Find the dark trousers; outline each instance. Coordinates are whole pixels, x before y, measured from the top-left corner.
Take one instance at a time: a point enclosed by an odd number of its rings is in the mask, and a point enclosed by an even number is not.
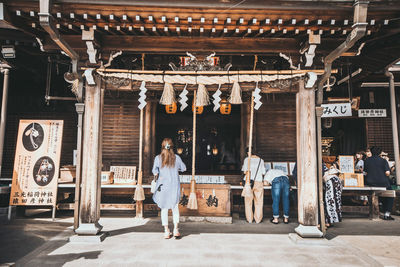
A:
[[[390,197],[379,197],[379,201],[382,202],[382,206],[383,212],[392,212],[394,202],[394,198]],[[392,190],[391,186],[388,186],[387,188],[388,190]]]
[[[379,197],[379,201],[383,203],[382,204],[383,212],[392,212],[393,205],[394,201],[394,198],[390,197]]]

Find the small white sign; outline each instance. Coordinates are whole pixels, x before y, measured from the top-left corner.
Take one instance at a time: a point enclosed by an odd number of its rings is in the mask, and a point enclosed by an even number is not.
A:
[[[332,117],[341,117],[352,116],[352,114],[351,103],[335,103],[331,104],[322,104],[321,106],[323,109],[323,113],[321,117],[323,118]]]
[[[385,117],[387,116],[386,111],[386,109],[359,109],[358,112],[358,116],[361,117]]]
[[[354,157],[352,156],[339,156],[339,168],[342,173],[354,173]]]

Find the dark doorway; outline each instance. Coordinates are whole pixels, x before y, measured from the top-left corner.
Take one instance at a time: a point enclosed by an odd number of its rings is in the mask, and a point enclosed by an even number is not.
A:
[[[350,119],[339,118],[337,119],[333,119],[331,124],[323,123],[322,134],[323,138],[330,138],[331,139],[328,151],[327,151],[329,155],[352,155],[356,152],[360,150],[365,150],[367,145],[366,140],[366,132],[365,119],[352,118]],[[330,124],[330,127],[325,127]]]
[[[231,113],[228,115],[223,115],[218,111],[213,113],[213,104],[203,108],[202,114],[198,114],[196,118],[197,122],[196,161],[196,173],[202,174],[227,173],[236,173],[240,171],[240,143],[241,115],[239,105],[232,105]],[[170,137],[174,142],[176,154],[180,155],[187,167],[188,173],[191,173],[192,155],[192,132],[193,116],[192,109],[190,105],[181,113],[178,107],[176,114],[167,114],[164,105],[159,104],[157,108],[156,137],[156,153],[159,154],[161,149],[161,143],[164,137]],[[192,99],[187,101],[192,104]]]

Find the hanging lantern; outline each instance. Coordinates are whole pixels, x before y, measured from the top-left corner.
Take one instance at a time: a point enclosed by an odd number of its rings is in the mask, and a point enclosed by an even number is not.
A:
[[[203,106],[196,106],[196,108],[194,102],[193,101],[192,108],[193,113],[195,108],[197,109],[196,110],[196,114],[202,114],[204,109]]]
[[[177,150],[177,154],[181,155],[183,152],[183,148],[182,147],[178,147]]]
[[[172,104],[168,105],[165,106],[166,113],[169,114],[175,114],[177,110],[177,105],[174,101]]]
[[[229,115],[231,112],[231,105],[226,99],[222,99],[220,102],[220,113],[224,115]]]
[[[215,157],[218,153],[218,149],[215,145],[212,150],[212,153]]]

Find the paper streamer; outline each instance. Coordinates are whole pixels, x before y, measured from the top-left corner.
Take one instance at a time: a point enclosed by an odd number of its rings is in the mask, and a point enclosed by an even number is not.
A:
[[[140,88],[140,91],[139,96],[140,96],[138,101],[139,101],[140,104],[139,104],[138,108],[141,110],[145,107],[147,103],[145,99],[146,99],[146,97],[145,93],[147,92],[147,88],[145,86],[145,81],[142,81]]]
[[[220,91],[221,85],[220,83],[217,90],[212,96],[214,100],[213,101],[214,106],[213,111],[216,112],[220,107],[220,99],[221,101],[220,95],[223,93]]]
[[[187,96],[188,92],[186,88],[187,88],[187,86],[186,84],[183,90],[180,94],[179,96],[180,98],[179,102],[181,105],[180,109],[181,113],[188,105],[187,102],[188,98]]]
[[[262,104],[261,100],[261,96],[260,94],[261,90],[262,89],[258,88],[258,81],[256,84],[256,87],[253,93],[255,106],[254,107],[255,110],[258,110]]]

